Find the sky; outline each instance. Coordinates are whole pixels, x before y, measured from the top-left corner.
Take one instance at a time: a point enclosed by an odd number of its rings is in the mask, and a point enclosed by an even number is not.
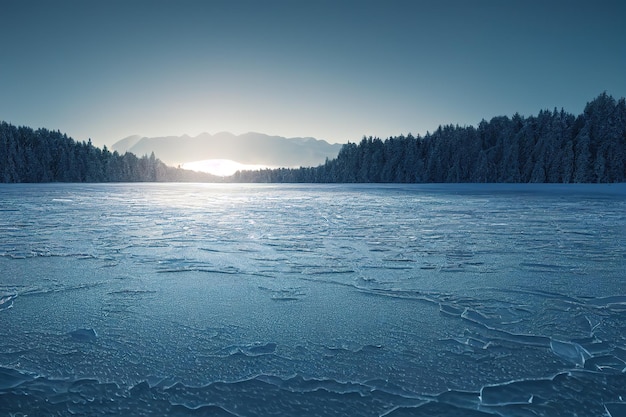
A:
[[[617,98],[626,97],[626,2],[622,0],[411,0],[407,1],[241,0],[0,0],[0,119],[15,125],[60,130],[79,141],[91,139],[96,146],[110,145],[127,136],[172,136],[228,131],[238,134],[252,131],[288,137],[313,137],[334,143],[357,142],[365,135],[384,138],[402,134],[425,134],[443,124],[476,125],[483,119],[517,113],[528,116],[556,107],[577,114],[603,90]]]

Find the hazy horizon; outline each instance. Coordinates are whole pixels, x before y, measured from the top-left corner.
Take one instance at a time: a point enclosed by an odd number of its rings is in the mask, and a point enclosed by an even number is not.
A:
[[[295,168],[302,166],[316,166],[322,164],[327,158],[334,159],[341,148],[340,144],[332,144],[313,138],[287,138],[250,132],[239,136],[228,132],[221,132],[215,135],[204,133],[196,136],[140,137],[135,135],[123,139],[113,144],[109,149],[121,153],[129,152],[139,155],[147,155],[152,153],[166,164],[196,171],[206,172],[220,176],[232,175],[239,170],[253,170],[284,167]]]
[[[80,141],[90,139],[97,146],[108,145],[133,134],[144,137],[253,132],[286,137],[312,137],[332,143],[357,142],[363,135],[383,137],[409,133],[422,134],[443,124],[476,125],[483,119],[517,113],[527,116],[556,107],[578,115],[586,103],[604,91],[616,97],[626,97],[626,30],[622,22],[626,7],[622,1],[559,1],[501,2],[492,0],[462,1],[322,1],[310,2],[268,1],[116,1],[99,2],[26,0],[4,2],[0,41],[6,58],[0,64],[0,88],[4,99],[0,104],[0,119],[12,124],[57,129]]]

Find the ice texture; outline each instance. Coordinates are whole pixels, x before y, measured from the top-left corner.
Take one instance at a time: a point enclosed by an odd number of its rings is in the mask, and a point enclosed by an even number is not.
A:
[[[93,329],[89,329],[79,328],[68,333],[74,339],[78,341],[87,342],[94,342],[97,338],[97,332]]]
[[[146,184],[0,184],[0,415],[37,415],[44,409],[49,415],[294,416],[618,416],[626,409],[626,195],[625,185],[258,185]]]

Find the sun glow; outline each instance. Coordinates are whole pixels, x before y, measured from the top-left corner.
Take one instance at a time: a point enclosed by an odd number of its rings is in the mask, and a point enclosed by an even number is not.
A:
[[[223,177],[233,175],[236,171],[251,170],[256,170],[270,168],[275,168],[264,165],[259,165],[243,164],[232,160],[224,159],[210,159],[208,160],[194,161],[181,164],[181,168],[194,171],[205,172],[214,175]]]

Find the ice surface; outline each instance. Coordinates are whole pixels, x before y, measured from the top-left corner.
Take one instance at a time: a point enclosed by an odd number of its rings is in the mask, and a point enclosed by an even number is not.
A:
[[[210,415],[237,416],[292,415],[435,416],[619,416],[626,404],[626,186],[435,185],[431,186],[284,186],[175,184],[43,185],[0,185],[0,332],[0,414],[37,414],[42,408],[55,415]]]
[[[585,363],[591,356],[589,352],[579,344],[574,342],[568,342],[556,340],[550,340],[550,347],[553,352],[558,356],[563,359],[570,362],[579,367],[584,367]]]
[[[35,378],[27,373],[23,372],[13,369],[4,367],[0,367],[0,392],[10,389],[14,388],[28,381],[31,381]]]
[[[17,297],[17,293],[0,293],[0,311],[8,309],[12,307],[13,307],[13,300]]]
[[[626,416],[626,403],[606,403],[605,405],[605,409],[609,417],[621,417]]]
[[[68,333],[74,339],[78,341],[85,342],[94,342],[97,338],[97,332],[93,329],[89,329],[79,328]]]

